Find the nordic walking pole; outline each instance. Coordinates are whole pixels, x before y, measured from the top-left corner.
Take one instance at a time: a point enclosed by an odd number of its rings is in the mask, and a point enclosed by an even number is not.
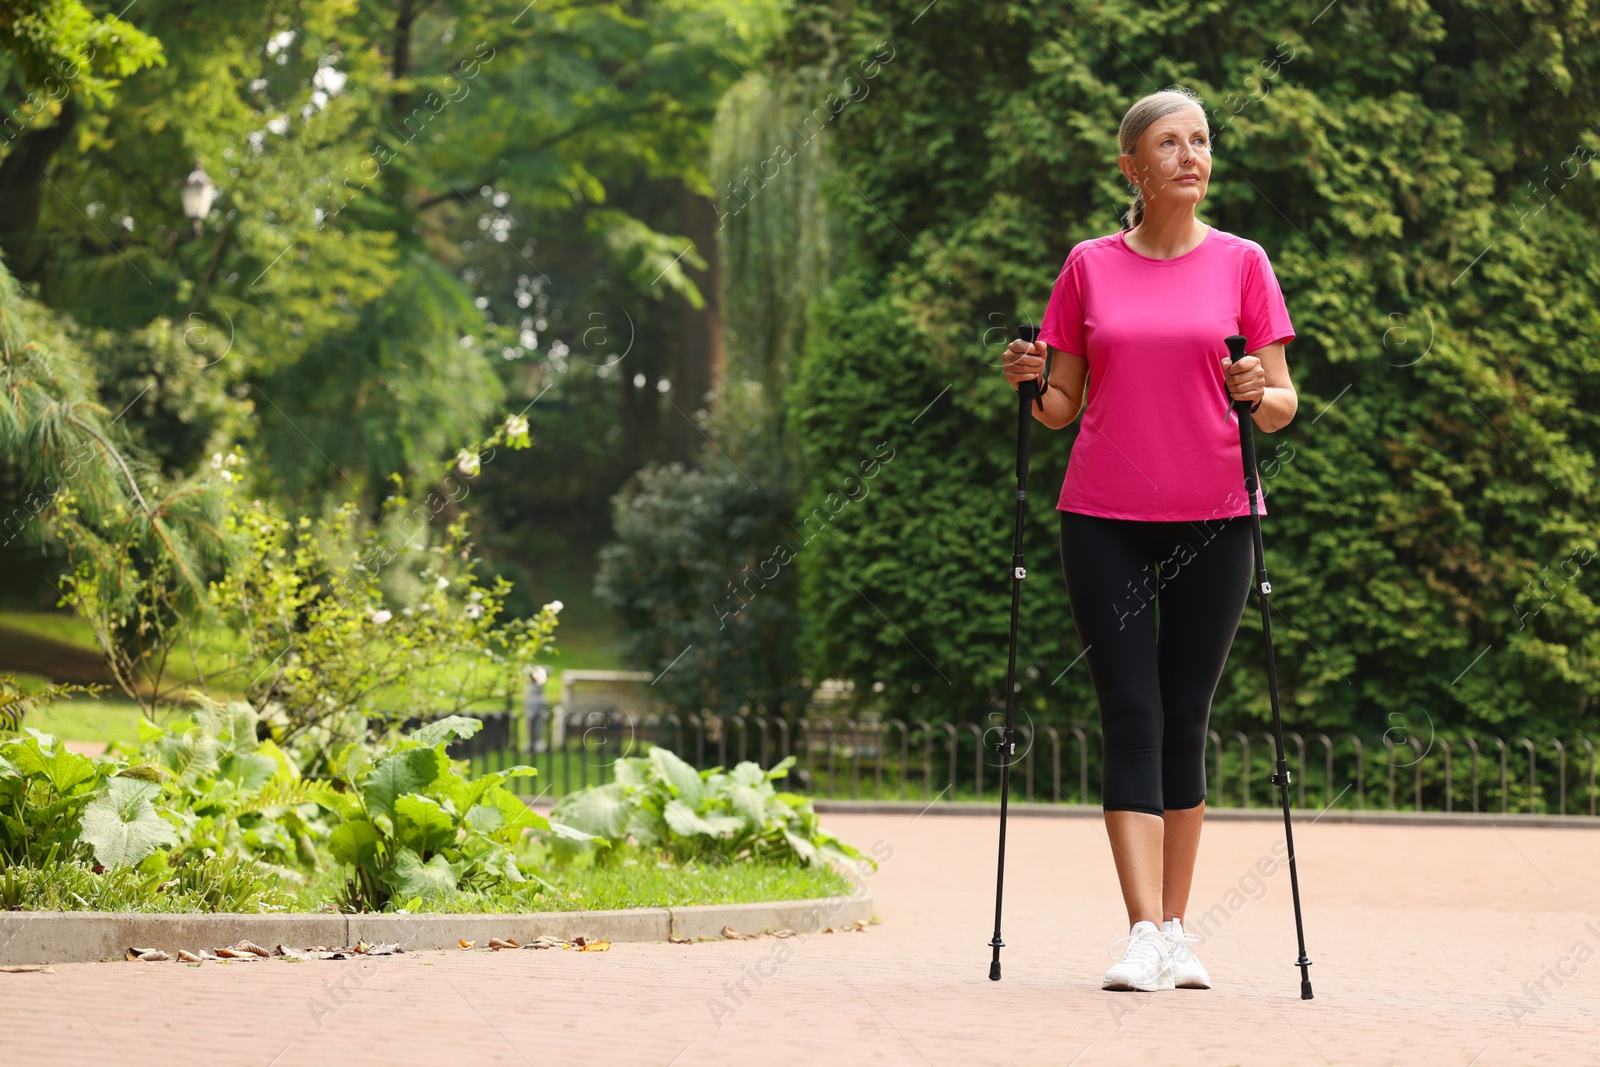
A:
[[[1235,401],[1233,406],[1239,422],[1244,474],[1253,529],[1256,582],[1261,608],[1276,751],[1275,771],[1268,780],[1279,787],[1288,855],[1288,861],[1299,951],[1296,963],[1301,973],[1301,998],[1308,1000],[1314,998],[1307,968],[1312,964],[1307,957],[1298,884],[1295,848],[1293,842],[1289,793],[1290,775],[1286,760],[1270,623],[1270,586],[1265,567],[1261,522],[1257,509],[1258,485],[1250,401]],[[1233,335],[1224,338],[1231,360],[1236,363],[1245,356],[1246,337]]]
[[[1001,935],[1001,922],[1010,765],[1014,750],[1014,712],[1016,685],[1017,638],[1021,583],[1026,576],[1023,560],[1022,543],[1026,504],[1026,484],[1029,466],[1032,417],[1030,405],[1036,403],[1042,409],[1041,381],[1049,380],[1049,356],[1041,378],[1022,381],[1018,385],[1018,419],[1017,488],[1013,547],[1010,642],[1006,688],[1006,707],[1004,727],[999,744],[1001,796],[994,935],[989,943],[993,951],[989,979],[997,982],[1001,977],[1000,951],[1004,944]],[[1033,343],[1038,341],[1039,327],[1026,325],[1017,327],[1018,338]]]

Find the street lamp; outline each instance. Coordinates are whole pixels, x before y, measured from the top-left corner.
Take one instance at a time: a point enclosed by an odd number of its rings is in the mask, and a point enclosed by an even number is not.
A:
[[[202,221],[209,212],[218,192],[210,177],[206,175],[197,158],[194,170],[189,174],[181,189],[181,195],[184,212],[193,221],[194,235],[200,237],[202,230]]]

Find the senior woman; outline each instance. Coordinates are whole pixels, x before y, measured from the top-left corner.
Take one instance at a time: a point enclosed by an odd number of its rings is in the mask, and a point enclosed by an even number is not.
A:
[[[1053,288],[1037,342],[1012,341],[1002,366],[1011,386],[1040,376],[1046,353],[1056,353],[1037,421],[1059,430],[1084,413],[1058,502],[1061,556],[1067,593],[1098,704],[1102,733],[1102,811],[1130,926],[1125,952],[1104,976],[1103,989],[1148,991],[1211,986],[1183,927],[1207,796],[1204,755],[1212,700],[1248,598],[1253,560],[1249,502],[1244,492],[1235,401],[1249,401],[1255,427],[1272,433],[1292,421],[1298,404],[1285,359],[1285,344],[1295,336],[1274,272],[1261,245],[1197,220],[1212,169],[1212,147],[1205,109],[1187,90],[1169,89],[1143,97],[1130,107],[1120,125],[1118,166],[1137,192],[1121,231],[1073,246]],[[1223,337],[1244,334],[1247,354],[1235,363],[1227,358]],[[1258,488],[1256,511],[1268,513]]]

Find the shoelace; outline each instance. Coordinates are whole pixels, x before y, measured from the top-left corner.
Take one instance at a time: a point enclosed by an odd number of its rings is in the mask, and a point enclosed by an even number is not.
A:
[[[1185,930],[1181,933],[1181,939],[1176,942],[1171,941],[1172,934],[1163,931],[1163,936],[1168,937],[1170,949],[1176,960],[1181,952],[1185,960],[1195,958],[1187,943],[1193,941],[1197,942],[1205,940],[1201,935]]]
[[[1160,951],[1153,938],[1147,935],[1139,937],[1131,933],[1113,943],[1108,952],[1108,958],[1117,959],[1114,953],[1117,946],[1126,941],[1131,942],[1120,958],[1124,961],[1128,961],[1136,951],[1154,952],[1159,961]]]

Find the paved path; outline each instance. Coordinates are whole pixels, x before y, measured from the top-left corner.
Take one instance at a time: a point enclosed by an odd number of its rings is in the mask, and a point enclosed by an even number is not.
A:
[[[0,974],[0,1061],[9,1064],[249,1065],[406,1064],[847,1065],[1353,1064],[1556,1065],[1600,1063],[1600,833],[1575,829],[1384,827],[1296,823],[1315,1001],[1299,1001],[1287,870],[1274,863],[1280,824],[1215,822],[1206,827],[1190,925],[1210,931],[1199,952],[1214,978],[1214,990],[1115,995],[1097,988],[1124,920],[1103,832],[1095,819],[1017,819],[1012,822],[1003,982],[987,981],[995,851],[995,822],[967,816],[833,815],[825,821],[846,839],[889,857],[868,881],[882,921],[865,932],[687,945],[617,945],[609,952],[422,953],[356,962],[61,965],[49,973]],[[340,982],[349,993],[340,1005],[329,992]]]

